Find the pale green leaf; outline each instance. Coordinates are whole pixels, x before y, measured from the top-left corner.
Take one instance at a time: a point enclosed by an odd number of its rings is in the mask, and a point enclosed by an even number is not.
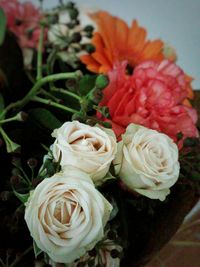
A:
[[[13,189],[13,191],[16,197],[24,204],[26,203],[30,195],[29,193],[25,194],[18,193],[18,192]]]

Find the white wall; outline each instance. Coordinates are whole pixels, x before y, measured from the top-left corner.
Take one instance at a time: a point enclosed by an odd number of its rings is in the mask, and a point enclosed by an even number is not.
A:
[[[151,38],[161,38],[173,46],[178,51],[178,64],[190,75],[196,79],[193,83],[194,88],[200,89],[200,0],[77,0],[76,2],[81,5],[93,7],[98,7],[106,10],[125,19],[129,24],[133,18],[137,18],[140,24],[148,29],[150,39]],[[58,2],[58,0],[44,0],[44,7],[50,7],[55,6]],[[33,3],[38,4],[39,0],[32,0]]]

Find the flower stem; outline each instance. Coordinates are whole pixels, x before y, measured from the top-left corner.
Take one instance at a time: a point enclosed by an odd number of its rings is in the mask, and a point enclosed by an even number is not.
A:
[[[37,102],[45,104],[50,106],[55,107],[62,110],[67,111],[71,113],[75,113],[79,111],[74,109],[73,109],[57,103],[50,100],[44,99],[37,96],[34,97],[30,100]]]
[[[18,114],[14,116],[7,119],[1,120],[0,121],[0,125],[5,123],[14,121],[18,121]]]
[[[0,257],[0,262],[2,266],[3,267],[8,267],[6,265]]]
[[[43,89],[42,89],[40,93],[41,94],[48,97],[49,98],[53,100],[58,103],[60,102],[60,99],[59,99],[50,93],[46,91]]]
[[[43,48],[44,34],[44,26],[41,26],[41,28],[39,40],[38,46],[37,61],[37,75],[36,80],[40,80],[42,77],[42,52]]]
[[[82,98],[79,96],[67,90],[60,88],[55,88],[55,87],[51,89],[51,91],[60,93],[71,96],[72,97],[76,99],[80,102],[81,102]]]
[[[9,267],[13,267],[17,265],[23,258],[24,256],[30,252],[33,248],[31,245],[29,248],[25,250],[22,254],[13,261]]]
[[[39,90],[44,84],[52,82],[59,80],[72,79],[76,79],[80,77],[81,76],[81,72],[79,71],[75,71],[77,72],[67,73],[62,73],[50,75],[43,78],[37,81],[36,83],[23,99],[20,100],[16,102],[9,104],[3,111],[0,115],[0,119],[4,117],[7,113],[9,111],[14,108],[21,108],[25,106],[38,92]]]

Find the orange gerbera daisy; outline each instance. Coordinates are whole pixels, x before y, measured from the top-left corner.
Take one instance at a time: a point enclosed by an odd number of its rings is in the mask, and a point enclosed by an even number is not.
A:
[[[128,61],[129,65],[134,66],[146,60],[152,59],[150,60],[161,61],[164,57],[163,53],[163,49],[164,43],[160,40],[156,40],[152,41],[146,40],[147,33],[145,29],[139,26],[136,20],[133,21],[130,28],[122,19],[111,15],[107,12],[103,11],[100,11],[93,14],[90,14],[90,16],[96,23],[99,31],[95,33],[92,39],[92,43],[96,48],[95,52],[81,57],[81,61],[86,64],[88,69],[93,72],[98,73],[106,73],[113,68],[113,64],[126,60]]]

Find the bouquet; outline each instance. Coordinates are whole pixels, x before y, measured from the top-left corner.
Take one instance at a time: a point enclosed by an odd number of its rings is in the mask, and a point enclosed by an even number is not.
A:
[[[135,19],[130,26],[121,19],[112,15],[105,11],[86,11],[77,7],[75,3],[61,1],[57,7],[46,11],[37,8],[30,3],[21,3],[17,0],[0,0],[0,155],[1,190],[0,197],[1,235],[0,256],[1,266],[39,266],[94,267],[141,266],[150,260],[174,234],[189,211],[198,200],[200,184],[200,143],[197,122],[197,110],[193,107],[197,102],[191,84],[192,78],[176,64],[177,55],[174,49],[160,40],[148,40],[146,31]]]

